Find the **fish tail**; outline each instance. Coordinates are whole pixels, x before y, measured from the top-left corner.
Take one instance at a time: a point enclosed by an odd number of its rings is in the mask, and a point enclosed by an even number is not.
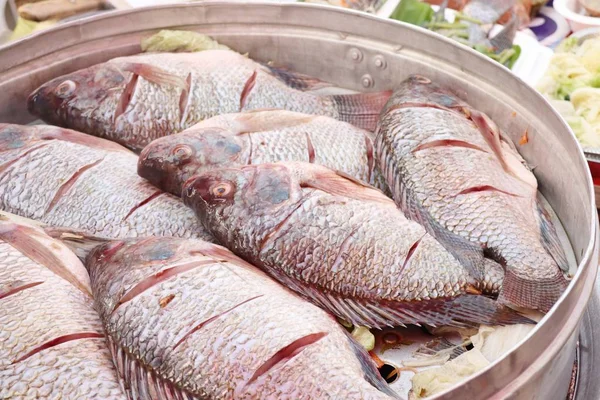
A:
[[[454,321],[462,322],[467,326],[477,325],[481,324],[486,325],[501,325],[524,324],[530,324],[535,322],[489,297],[479,295],[463,295],[447,301],[444,308],[445,316]]]
[[[558,268],[555,269],[555,274],[544,279],[536,278],[530,278],[517,275],[511,268],[507,268],[505,274],[501,291],[499,296],[498,301],[502,303],[512,304],[519,307],[538,310],[542,312],[548,312],[564,291],[568,284],[567,280]]]
[[[338,113],[338,119],[349,123],[360,128],[371,131],[375,130],[379,117],[381,111],[392,93],[391,91],[385,91],[383,92],[365,93],[338,95],[329,96],[333,101]]]
[[[400,399],[400,396],[387,384],[378,371],[372,358],[368,354],[363,347],[348,335],[348,340],[353,351],[360,364],[366,381],[377,390],[391,398]]]
[[[553,221],[553,217],[557,218],[551,208],[539,194],[536,203],[536,214],[542,238],[542,244],[558,265],[561,270],[566,273],[569,271],[569,264],[562,244]]]

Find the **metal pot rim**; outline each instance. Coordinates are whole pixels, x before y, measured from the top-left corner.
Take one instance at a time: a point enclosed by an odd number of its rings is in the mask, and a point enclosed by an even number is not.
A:
[[[326,28],[331,31],[337,31],[341,34],[366,35],[353,32],[365,30],[351,24],[359,20],[369,24],[380,24],[396,30],[417,32],[431,41],[437,42],[468,59],[481,61],[502,76],[510,72],[504,67],[494,63],[476,51],[425,29],[359,12],[326,5],[301,3],[279,4],[266,1],[233,1],[209,0],[201,3],[169,5],[164,5],[116,11],[98,15],[56,26],[46,31],[37,33],[0,48],[0,72],[10,76],[12,72],[27,67],[27,63],[36,59],[73,46],[95,40],[112,37],[121,34],[168,28],[167,23],[143,19],[146,15],[150,17],[157,11],[180,10],[203,10],[205,19],[215,18],[210,12],[233,6],[246,12],[240,24],[249,24],[252,19],[258,20],[266,15],[279,17],[277,26],[325,30],[322,25],[311,20],[299,21],[290,17],[292,12],[301,11],[306,14],[322,15],[327,13],[338,26],[341,19],[345,21],[345,29]],[[576,275],[557,303],[521,344],[483,370],[472,376],[468,381],[483,378],[499,364],[505,363],[511,354],[529,341],[535,340],[542,336],[545,325],[560,313],[566,313],[573,318],[563,318],[570,323],[562,329],[557,346],[568,339],[567,333],[576,328],[570,324],[577,325],[592,292],[593,282],[598,266],[590,262],[597,251],[598,241],[597,218],[589,221],[590,238],[584,253],[581,257]],[[518,80],[528,94],[536,97],[536,101],[545,105],[555,118],[559,118],[563,130],[571,135],[571,140],[576,141],[574,134],[545,98],[518,78],[513,76],[509,78]],[[591,209],[595,211],[594,188],[589,172],[586,177],[586,181],[589,197],[587,201]],[[541,359],[552,355],[559,348],[554,348],[532,358],[530,368]],[[578,157],[572,161],[586,166],[584,152],[579,148]],[[456,389],[452,388],[434,397],[436,398],[450,398]],[[382,41],[386,38],[370,34],[369,39]],[[136,24],[125,25],[126,20],[137,20]],[[101,25],[111,25],[109,29],[100,29]],[[204,21],[197,21],[196,26],[208,23]],[[512,383],[516,385],[520,379],[514,378]],[[117,27],[108,23],[112,21],[116,23]],[[225,21],[236,18],[224,17]],[[47,44],[41,47],[40,40]]]

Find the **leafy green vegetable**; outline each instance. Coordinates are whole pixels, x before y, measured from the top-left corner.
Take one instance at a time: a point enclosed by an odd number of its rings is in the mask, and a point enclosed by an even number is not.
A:
[[[389,18],[401,21],[424,27],[457,41],[465,45],[469,46],[511,69],[521,54],[521,49],[519,45],[514,45],[510,48],[498,53],[495,49],[487,46],[478,44],[474,45],[468,41],[469,37],[469,24],[481,25],[483,23],[477,19],[461,13],[457,13],[453,22],[449,22],[441,16],[437,16],[430,5],[419,0],[402,0]]]
[[[228,47],[220,44],[210,37],[196,32],[190,31],[162,30],[161,31],[143,40],[141,44],[142,51],[147,52],[195,52],[216,49],[229,49]]]
[[[418,0],[401,0],[396,8],[391,15],[390,18],[401,21],[420,26],[423,26],[432,20],[434,12],[431,6]]]
[[[520,56],[522,50],[520,46],[518,45],[513,45],[512,49],[514,52],[507,61],[506,65],[509,69],[513,69],[512,68]]]

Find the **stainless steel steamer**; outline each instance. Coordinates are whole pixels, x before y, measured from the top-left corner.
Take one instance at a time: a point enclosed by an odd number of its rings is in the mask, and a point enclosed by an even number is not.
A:
[[[459,387],[439,395],[437,399],[563,399],[567,396],[583,316],[594,285],[598,261],[598,229],[593,187],[585,158],[569,128],[540,95],[504,68],[473,51],[426,30],[369,15],[337,8],[304,4],[212,2],[138,9],[111,13],[63,25],[0,49],[0,122],[30,123],[34,118],[26,112],[26,97],[37,86],[54,77],[115,57],[140,52],[140,39],[162,28],[186,28],[211,35],[226,45],[264,61],[271,60],[344,87],[357,90],[379,90],[392,88],[413,73],[420,73],[455,89],[464,99],[490,115],[516,143],[527,129],[530,143],[520,146],[521,153],[534,168],[541,190],[561,219],[575,251],[579,267],[576,277],[558,303],[521,345]],[[585,314],[579,356],[580,361],[577,390],[586,399],[598,399],[598,384],[592,361],[598,351],[594,346],[594,318],[600,311],[599,300],[595,297],[591,309]]]

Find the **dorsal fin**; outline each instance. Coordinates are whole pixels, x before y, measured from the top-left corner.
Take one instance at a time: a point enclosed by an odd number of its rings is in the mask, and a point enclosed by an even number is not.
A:
[[[117,372],[120,381],[128,399],[135,400],[167,399],[188,400],[198,400],[210,398],[207,393],[196,395],[179,387],[172,382],[162,378],[153,371],[143,367],[139,360],[130,354],[115,342],[109,334],[108,339],[108,344]]]
[[[309,187],[323,191],[332,195],[341,196],[364,201],[375,202],[392,207],[396,207],[394,201],[388,197],[379,190],[343,172],[329,169],[320,165],[307,163],[292,162],[284,164],[293,171],[299,182],[301,187]]]
[[[320,307],[328,310],[336,316],[357,326],[365,326],[371,328],[383,328],[387,326],[404,326],[408,324],[418,325],[468,327],[481,324],[492,325],[525,324],[534,322],[509,308],[487,297],[474,294],[466,294],[451,298],[425,299],[417,301],[402,301],[367,299],[344,297],[337,293],[326,291],[292,278],[281,273],[277,273],[277,279],[291,289],[299,293]]]
[[[185,79],[163,69],[153,65],[145,63],[141,63],[125,62],[118,65],[122,70],[130,72],[139,76],[150,82],[159,85],[169,85],[177,87],[182,90],[186,90],[187,86]]]
[[[89,279],[86,270],[74,253],[69,250],[68,247],[46,235],[39,227],[25,225],[18,219],[12,218],[9,213],[0,212],[0,239],[6,242],[26,256],[37,263],[47,268],[58,276],[64,279],[87,295],[91,297],[91,289]]]

